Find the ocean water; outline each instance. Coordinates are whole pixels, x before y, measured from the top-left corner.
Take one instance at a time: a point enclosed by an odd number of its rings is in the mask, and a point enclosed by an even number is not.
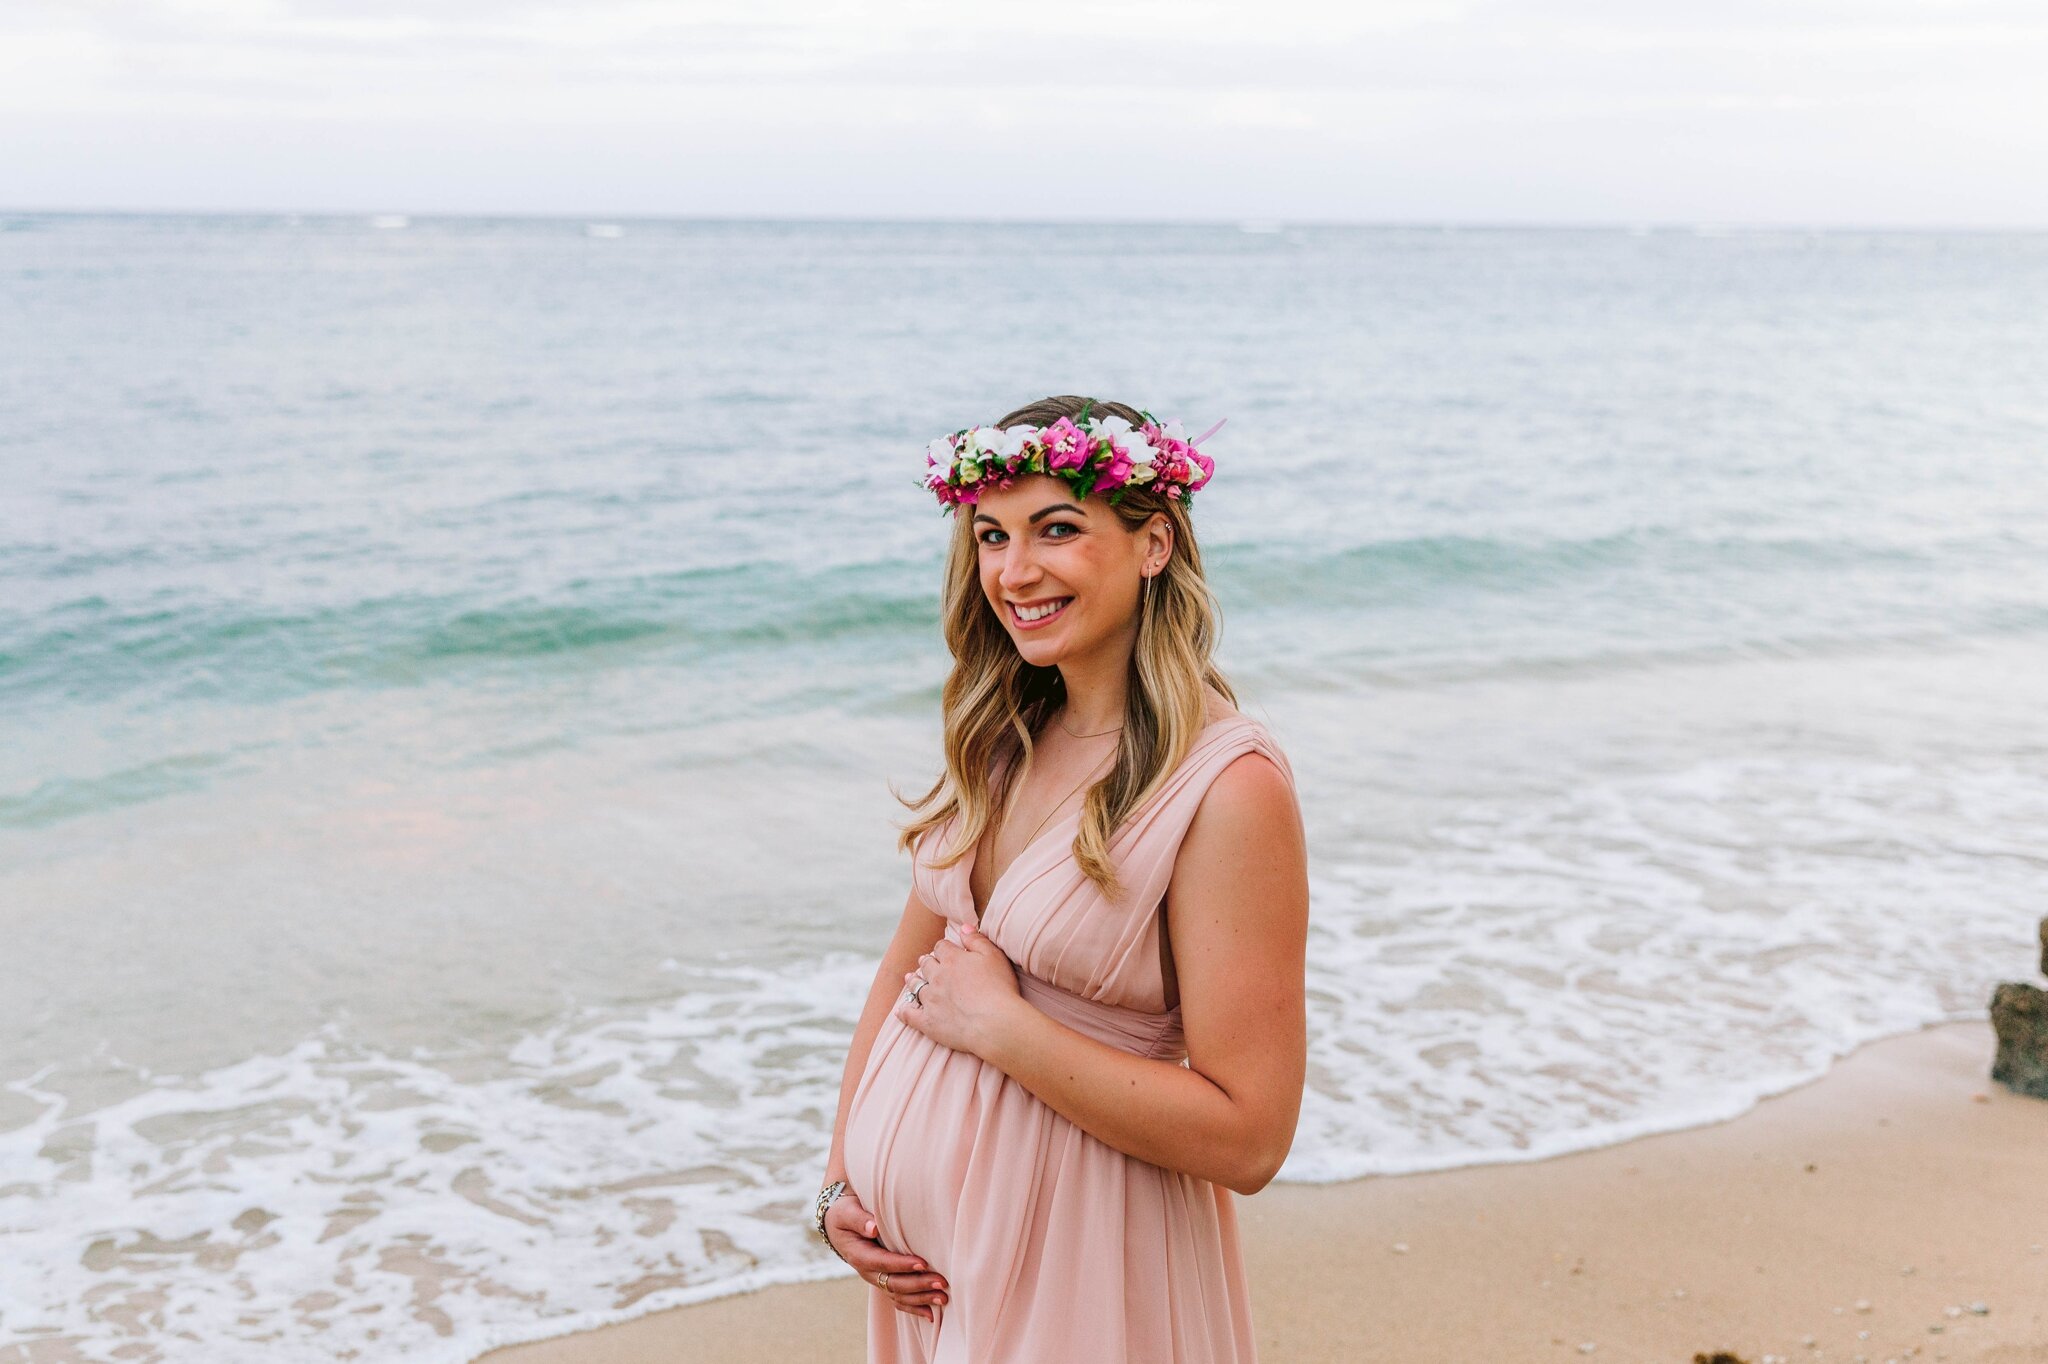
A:
[[[1221,665],[1295,761],[1312,845],[1311,1080],[1285,1180],[1318,1181],[1536,1157],[1730,1116],[1871,1039],[1984,1012],[1995,980],[2029,976],[2048,854],[2048,235],[51,216],[0,217],[0,1359],[466,1361],[485,1348],[774,1282],[846,1272],[806,1231],[857,1008],[908,887],[895,799],[937,773],[938,573],[948,524],[919,486],[926,440],[1049,392],[1093,392],[1222,429],[1196,523],[1225,611]]]

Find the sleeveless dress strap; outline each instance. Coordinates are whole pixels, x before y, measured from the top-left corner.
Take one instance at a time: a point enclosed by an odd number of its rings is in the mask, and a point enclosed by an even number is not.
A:
[[[1150,911],[1164,897],[1183,841],[1209,787],[1232,762],[1249,752],[1262,752],[1279,766],[1292,788],[1295,776],[1285,754],[1260,721],[1241,716],[1207,730],[1156,798],[1120,831],[1111,848],[1126,888],[1126,904]]]

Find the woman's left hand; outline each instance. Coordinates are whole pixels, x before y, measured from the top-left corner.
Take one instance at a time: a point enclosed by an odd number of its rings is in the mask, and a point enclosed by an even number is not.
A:
[[[986,1058],[995,1051],[1021,999],[1015,967],[999,947],[973,926],[963,927],[964,945],[943,936],[902,981],[906,992],[915,986],[920,976],[928,983],[918,990],[916,1005],[899,993],[893,1013],[910,1027],[949,1048]]]

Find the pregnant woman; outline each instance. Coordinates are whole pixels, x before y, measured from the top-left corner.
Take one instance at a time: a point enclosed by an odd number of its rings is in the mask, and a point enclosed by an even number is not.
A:
[[[1219,624],[1187,509],[1214,466],[1179,429],[1126,406],[1060,396],[932,443],[925,483],[955,517],[943,596],[945,639],[956,662],[943,693],[945,771],[902,832],[913,855],[912,890],[854,1035],[815,1225],[869,1285],[869,1364],[1249,1364],[1257,1354],[1232,1196],[1262,1189],[1283,1162],[1296,1128],[1305,1074],[1306,852],[1291,766],[1264,726],[1237,711],[1230,686],[1210,662]]]

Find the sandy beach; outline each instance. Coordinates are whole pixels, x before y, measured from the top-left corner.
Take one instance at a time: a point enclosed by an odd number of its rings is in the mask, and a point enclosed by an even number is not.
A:
[[[1822,1077],[1727,1122],[1537,1161],[1315,1186],[1278,1184],[1239,1202],[1263,1359],[1278,1364],[1348,1361],[1684,1361],[1723,1350],[1754,1364],[1767,1360],[1946,1360],[1993,1364],[2048,1364],[2048,1103],[2015,1095],[1987,1079],[1994,1044],[1988,1021],[1949,1023],[1859,1048]],[[865,1287],[851,1279],[769,1289],[651,1315],[619,1326],[488,1352],[483,1364],[655,1364],[862,1360]]]

